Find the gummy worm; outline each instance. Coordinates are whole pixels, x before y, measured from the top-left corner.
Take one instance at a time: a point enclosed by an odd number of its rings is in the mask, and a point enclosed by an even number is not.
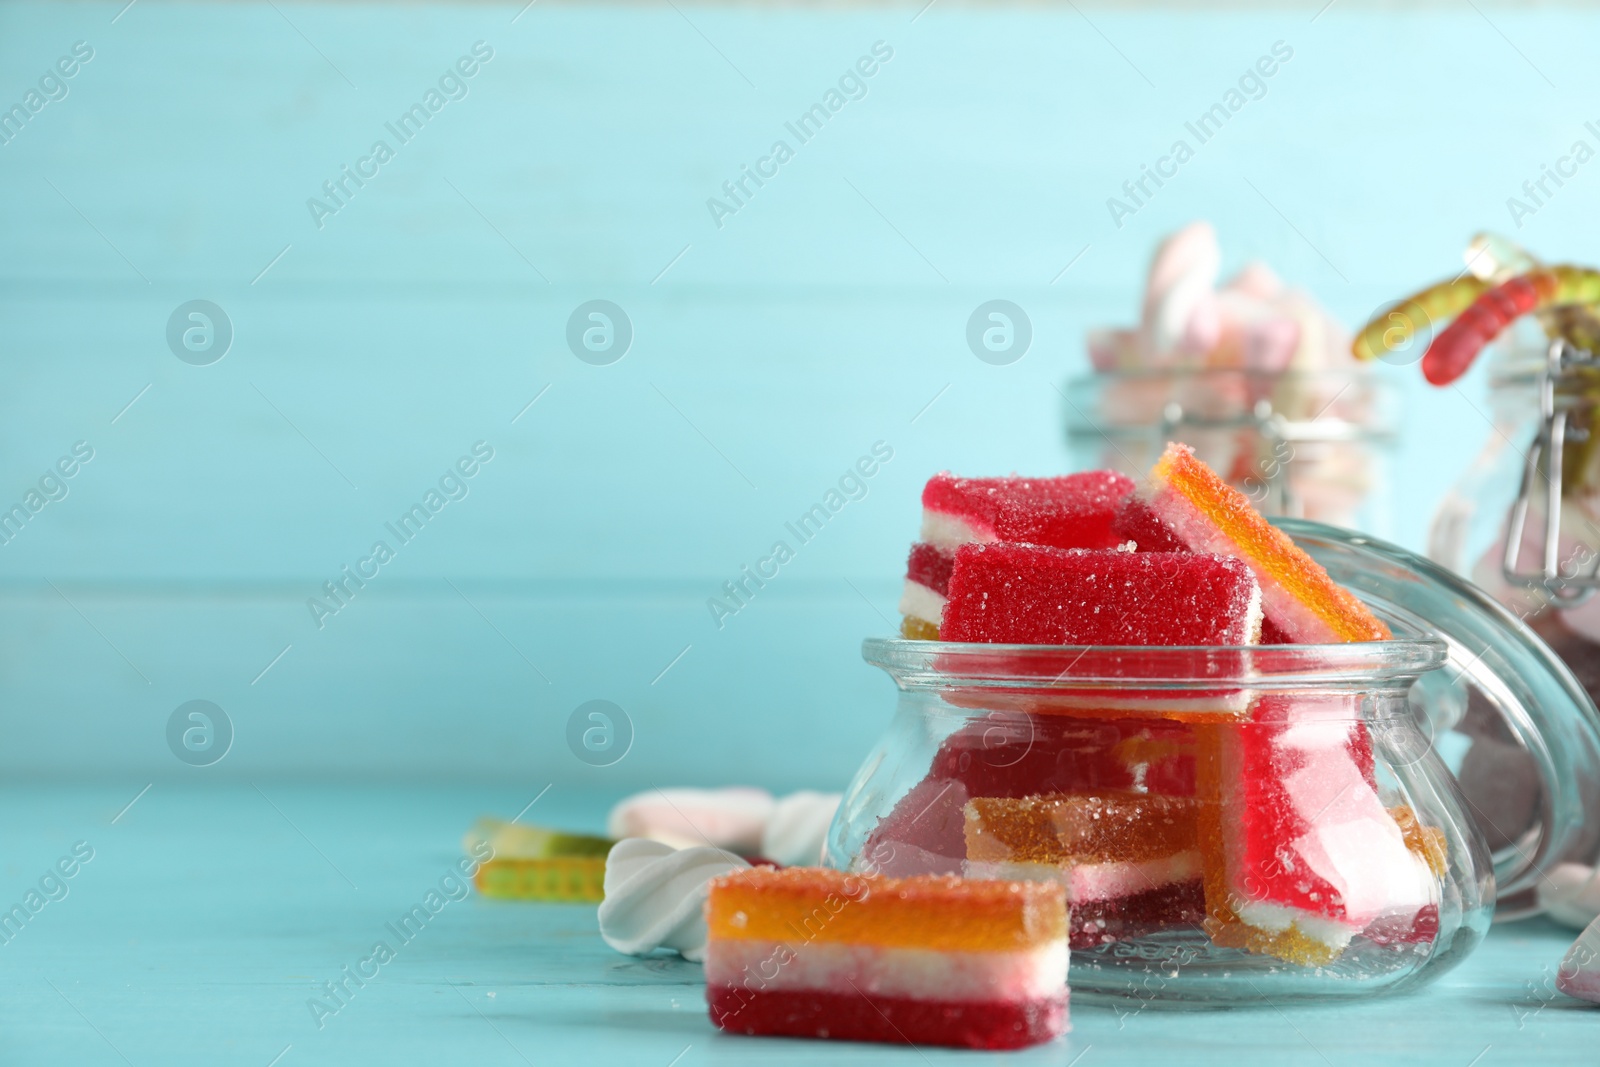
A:
[[[1422,359],[1422,369],[1427,380],[1435,385],[1446,385],[1460,377],[1469,367],[1479,352],[1514,320],[1527,313],[1563,306],[1600,304],[1600,271],[1572,266],[1557,266],[1548,269],[1536,270],[1510,279],[1482,293],[1446,328],[1436,336]]]
[[[1490,283],[1476,277],[1468,276],[1437,284],[1413,295],[1372,319],[1357,336],[1352,345],[1352,352],[1358,360],[1370,360],[1411,345],[1418,332],[1428,333],[1434,323],[1452,318],[1468,307],[1489,288]]]

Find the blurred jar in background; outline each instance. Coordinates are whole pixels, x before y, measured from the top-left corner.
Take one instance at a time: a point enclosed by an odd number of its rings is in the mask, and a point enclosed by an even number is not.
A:
[[[1600,511],[1600,359],[1563,341],[1554,345],[1532,320],[1522,322],[1489,352],[1489,412],[1494,425],[1476,459],[1441,503],[1430,529],[1429,555],[1437,562],[1473,579],[1539,634],[1566,662],[1591,698],[1600,701]]]
[[[1288,287],[1264,264],[1251,263],[1219,286],[1220,252],[1212,226],[1197,221],[1163,241],[1152,260],[1138,327],[1090,331],[1087,345],[1095,373],[1068,383],[1068,436],[1076,469],[1115,467],[1136,478],[1147,472],[1168,440],[1183,440],[1267,514],[1297,516],[1387,536],[1390,526],[1384,480],[1398,425],[1398,391],[1351,357],[1347,330],[1307,295]]]

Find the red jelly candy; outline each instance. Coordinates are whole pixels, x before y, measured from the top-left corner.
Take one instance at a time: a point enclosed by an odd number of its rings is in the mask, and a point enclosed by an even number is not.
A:
[[[1133,541],[1138,552],[1174,552],[1185,553],[1193,551],[1150,507],[1144,500],[1136,495],[1131,495],[1122,502],[1113,520],[1112,530],[1119,542]]]
[[[1261,617],[1260,590],[1248,566],[1240,560],[1209,555],[1056,549],[1033,545],[973,544],[958,548],[940,635],[945,641],[1062,645],[1247,645],[1258,641]]]
[[[954,556],[951,551],[923,542],[913,544],[908,560],[906,578],[908,582],[914,582],[941,596],[947,596]]]
[[[959,478],[946,472],[935,475],[926,484],[922,499],[924,510],[922,540],[949,548],[967,542],[1024,542],[1058,547],[1111,548],[1118,542],[1110,526],[1120,503],[1134,490],[1133,480],[1117,472],[1106,470],[1046,478]]]

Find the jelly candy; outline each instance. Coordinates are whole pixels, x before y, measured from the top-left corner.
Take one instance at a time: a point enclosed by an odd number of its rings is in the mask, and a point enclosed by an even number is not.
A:
[[[1166,523],[1162,521],[1144,500],[1135,493],[1124,500],[1113,520],[1112,529],[1120,544],[1132,541],[1137,552],[1190,552],[1189,548]]]
[[[1436,867],[1442,842],[1410,819],[1410,830],[1382,803],[1375,785],[1370,738],[1360,720],[1359,697],[1336,693],[1297,693],[1260,696],[1243,724],[1196,726],[1199,745],[1200,844],[1205,860],[1207,931],[1219,945],[1245,948],[1309,966],[1322,966],[1341,955],[1353,937],[1371,925],[1402,930],[1414,928],[1425,910],[1438,905]]]
[[[1193,551],[1238,558],[1248,565],[1260,583],[1263,615],[1275,625],[1275,633],[1293,643],[1327,643],[1389,639],[1393,634],[1354,595],[1333,581],[1322,567],[1252,508],[1247,498],[1194,456],[1193,450],[1183,444],[1170,444],[1152,471],[1148,504]]]
[[[948,549],[967,542],[1023,542],[1065,548],[1111,548],[1117,543],[1110,527],[1119,504],[1135,487],[1131,479],[1115,471],[1103,470],[1046,478],[959,478],[946,472],[933,476],[924,487],[922,540]]]
[[[1139,793],[1092,794],[972,799],[965,807],[966,874],[971,877],[1058,880],[1067,890],[1071,947],[1084,948],[1176,927],[1198,927],[1206,914],[1194,800]]]
[[[970,544],[957,549],[941,634],[946,641],[1062,645],[1242,645],[1255,643],[1259,635],[1262,597],[1249,568],[1238,560],[1186,553],[1141,553],[1107,550],[1065,550],[1017,544]]]
[[[903,616],[902,634],[909,639],[937,640],[947,597],[954,556],[951,550],[923,542],[913,544],[908,560],[905,582],[899,608]]]
[[[1352,344],[1352,352],[1359,360],[1372,360],[1393,351],[1402,350],[1415,342],[1419,333],[1427,334],[1435,324],[1441,324],[1463,311],[1490,286],[1486,280],[1473,276],[1464,276],[1432,286],[1403,300],[1372,319],[1355,338]]]
[[[1434,338],[1422,361],[1423,374],[1434,385],[1447,385],[1465,373],[1479,352],[1514,320],[1530,312],[1564,306],[1590,306],[1600,303],[1600,271],[1572,266],[1556,266],[1513,277],[1482,293]]]
[[[953,877],[892,878],[815,868],[737,871],[711,881],[707,910],[706,995],[713,1024],[734,1033],[997,1049],[1018,1048],[1050,1040],[1067,1030],[1067,927],[1064,893],[1059,885],[1042,882],[969,881]]]

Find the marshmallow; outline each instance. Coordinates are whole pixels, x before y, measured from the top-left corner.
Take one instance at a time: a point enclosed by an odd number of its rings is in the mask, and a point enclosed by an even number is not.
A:
[[[660,842],[637,837],[619,841],[607,856],[603,885],[605,896],[597,911],[601,936],[610,947],[626,955],[644,956],[660,948],[674,950],[692,962],[703,962],[708,934],[704,915],[708,881],[723,874],[751,866],[745,860],[724,850],[703,846],[678,850]]]
[[[762,834],[774,805],[773,797],[765,790],[748,787],[734,787],[712,790],[687,788],[655,789],[626,798],[613,807],[608,819],[607,832],[612,838],[646,837],[681,849],[707,845],[744,854],[755,854],[760,846]]]

